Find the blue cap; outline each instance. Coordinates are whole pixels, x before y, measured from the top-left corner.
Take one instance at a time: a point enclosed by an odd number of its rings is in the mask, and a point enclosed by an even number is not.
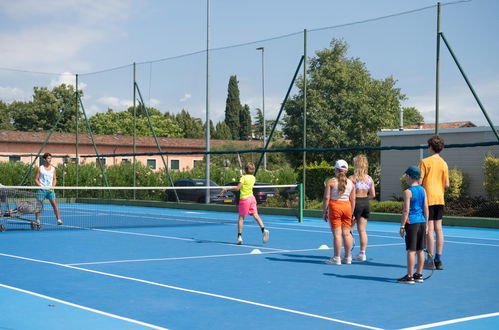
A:
[[[421,171],[419,167],[412,165],[405,171],[405,175],[406,174],[410,176],[415,179],[420,179],[421,175]]]

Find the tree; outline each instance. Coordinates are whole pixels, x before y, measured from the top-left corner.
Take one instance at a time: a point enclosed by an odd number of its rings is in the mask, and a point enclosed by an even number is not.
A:
[[[235,75],[230,77],[228,87],[228,93],[226,101],[225,116],[225,122],[231,131],[231,135],[233,139],[238,139],[240,136],[240,114],[242,107],[240,100],[240,95],[238,85],[237,77]]]
[[[93,134],[114,134],[119,132],[124,135],[133,135],[133,115],[128,111],[115,112],[110,108],[107,113],[98,113],[90,118]],[[170,118],[166,118],[162,115],[152,115],[150,117],[152,125],[157,136],[176,137],[183,137],[182,129],[173,122]],[[152,134],[147,117],[136,117],[136,136],[152,136]]]
[[[232,138],[230,129],[224,121],[220,121],[222,122],[218,122],[215,129],[215,133],[213,135],[213,139],[227,140],[231,140]]]
[[[184,133],[184,138],[204,138],[204,129],[203,124],[200,118],[192,117],[186,109],[181,109],[183,110],[174,117],[174,122],[181,128]]]
[[[250,109],[249,107],[246,103],[242,108],[240,112],[240,118],[239,125],[240,123],[239,139],[242,140],[247,140],[251,138],[251,118]]]
[[[420,122],[424,121],[424,117],[421,114],[416,108],[412,107],[406,107],[404,108],[403,109],[403,125],[406,126],[414,125]]]
[[[256,108],[256,116],[254,117],[255,121],[255,128],[254,132],[255,136],[257,139],[262,139],[263,141],[263,126],[264,118],[262,110],[260,108]]]
[[[136,110],[135,112],[137,117],[147,117],[146,110],[147,108],[147,114],[148,112],[149,116],[158,115],[162,115],[160,110],[157,109],[152,107],[145,107],[141,104],[140,104],[136,106]],[[133,106],[129,107],[127,110],[133,117],[134,109],[133,111]]]
[[[3,130],[13,130],[14,128],[13,124],[11,122],[12,117],[11,117],[8,104],[7,104],[0,100],[0,129]]]
[[[9,107],[12,118],[14,122],[14,129],[21,131],[35,131],[39,129],[46,130],[52,130],[63,109],[65,114],[61,116],[59,121],[55,130],[61,132],[76,132],[76,111],[75,107],[76,99],[74,95],[74,86],[62,84],[49,90],[45,87],[34,87],[33,100],[28,102],[19,102],[21,101],[12,102]],[[82,96],[82,91],[79,95]]]
[[[383,128],[397,128],[399,104],[405,97],[395,85],[396,81],[391,76],[380,81],[372,78],[364,63],[357,58],[346,58],[348,47],[345,42],[333,39],[329,48],[317,51],[315,57],[311,58],[307,71],[309,76],[307,92],[307,147],[327,147],[372,146],[379,145],[380,140],[376,133]],[[293,147],[302,147],[303,129],[303,77],[300,77],[296,84],[299,89],[299,93],[291,98],[284,107],[286,111],[284,133],[292,142]],[[332,162],[340,157],[350,159],[355,153],[308,153],[308,161],[319,161],[324,160]],[[372,152],[370,157],[373,161],[378,159],[378,153]]]

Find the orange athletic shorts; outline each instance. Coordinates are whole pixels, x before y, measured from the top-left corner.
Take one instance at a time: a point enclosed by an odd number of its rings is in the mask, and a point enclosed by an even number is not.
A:
[[[329,220],[331,228],[346,227],[350,227],[352,220],[352,214],[351,205],[350,201],[330,200],[328,205],[329,209]]]

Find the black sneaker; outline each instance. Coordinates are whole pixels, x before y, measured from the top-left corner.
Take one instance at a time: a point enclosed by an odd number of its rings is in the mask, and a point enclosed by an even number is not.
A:
[[[418,273],[414,273],[413,276],[414,281],[418,283],[422,283],[424,282],[423,275]]]
[[[442,261],[438,260],[440,261],[434,261],[435,267],[435,269],[439,270],[443,270],[444,269],[442,263]]]
[[[397,280],[398,283],[409,284],[415,284],[414,278],[409,276],[410,275],[405,275],[405,276]]]

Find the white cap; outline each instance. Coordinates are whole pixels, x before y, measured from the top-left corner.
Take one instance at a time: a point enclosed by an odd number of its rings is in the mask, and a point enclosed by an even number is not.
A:
[[[336,162],[334,167],[337,169],[344,171],[348,171],[348,165],[346,161],[341,159]]]

